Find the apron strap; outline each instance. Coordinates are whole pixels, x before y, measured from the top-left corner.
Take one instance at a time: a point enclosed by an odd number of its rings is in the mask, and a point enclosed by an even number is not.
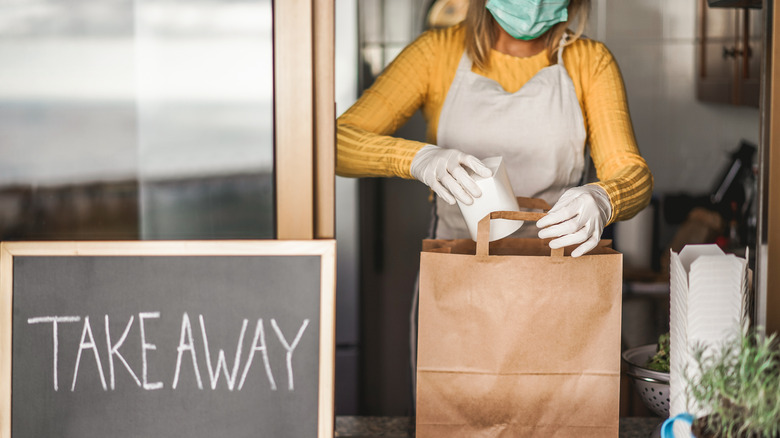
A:
[[[565,67],[562,55],[564,47],[568,41],[568,35],[565,31],[560,41],[559,44],[557,56],[558,56],[558,64]]]
[[[457,69],[458,72],[467,72],[465,73],[471,72],[472,66],[472,62],[465,49],[462,55],[458,66]]]

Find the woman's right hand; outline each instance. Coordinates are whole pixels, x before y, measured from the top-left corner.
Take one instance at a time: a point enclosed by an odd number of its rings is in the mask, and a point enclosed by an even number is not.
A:
[[[482,194],[480,188],[468,173],[466,168],[470,169],[479,176],[486,178],[492,176],[491,170],[475,157],[453,149],[447,149],[432,145],[426,145],[417,152],[412,161],[410,171],[413,176],[427,185],[440,197],[449,204],[454,204],[457,200],[467,205],[473,204],[473,198],[478,198]]]

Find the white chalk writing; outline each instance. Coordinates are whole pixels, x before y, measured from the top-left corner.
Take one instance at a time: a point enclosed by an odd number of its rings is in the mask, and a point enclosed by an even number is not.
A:
[[[193,368],[197,383],[198,389],[203,389],[203,386],[197,362],[196,354],[189,315],[185,312],[182,317],[182,325],[179,344],[177,348],[177,360],[174,378],[172,385],[173,389],[177,388],[180,372],[182,355],[184,351],[189,351],[191,355]],[[187,339],[185,344],[185,335]]]
[[[308,325],[309,321],[308,318],[304,320],[302,325],[293,341],[292,346],[287,342],[277,324],[275,319],[271,319],[272,326],[282,344],[287,351],[286,356],[286,360],[288,375],[289,390],[294,391],[294,383],[292,367],[292,356],[293,352],[301,338],[304,331]]]
[[[236,351],[232,373],[229,373],[224,350],[219,349],[216,370],[212,365],[210,353],[203,315],[198,315],[202,333],[207,366],[211,383],[212,389],[215,389],[219,379],[220,369],[224,370],[229,390],[232,391],[234,387],[236,375],[239,368],[243,341],[248,321],[245,318],[243,321]]]
[[[139,315],[139,322],[141,334],[142,356],[142,369],[143,389],[150,390],[160,389],[164,386],[162,382],[148,383],[148,369],[147,350],[156,350],[156,345],[148,343],[146,341],[144,319],[156,319],[160,317],[160,312],[141,312]]]
[[[141,383],[137,376],[133,371],[123,356],[119,352],[119,348],[122,346],[126,339],[134,320],[134,316],[132,314],[122,335],[116,344],[112,345],[110,337],[109,320],[109,316],[105,314],[105,331],[108,350],[110,378],[110,386],[113,391],[115,387],[114,355],[120,360],[136,383],[140,387]]]
[[[73,376],[70,389],[75,392],[77,383],[96,369],[98,381],[104,391],[114,391],[122,386],[122,381],[117,382],[117,375],[123,367],[135,384],[130,385],[146,391],[159,390],[165,387],[163,381],[151,378],[159,375],[159,366],[167,360],[153,359],[174,342],[161,342],[164,338],[158,338],[160,328],[170,325],[160,325],[161,312],[141,312],[127,318],[120,336],[115,323],[115,332],[112,337],[110,315],[103,315],[105,343],[101,338],[100,324],[96,327],[98,331],[94,332],[89,316],[39,316],[26,319],[29,325],[51,324],[52,348],[52,383],[55,392],[59,390],[59,377],[62,360],[60,352],[64,344],[68,350],[77,344],[74,332],[61,329],[60,324],[82,322],[81,333],[72,368]],[[286,368],[287,391],[295,391],[295,381],[293,361],[294,354],[304,336],[310,320],[304,318],[293,337],[291,331],[285,335],[277,319],[256,319],[254,335],[250,343],[245,340],[250,321],[245,318],[235,326],[238,330],[235,351],[230,361],[225,349],[210,343],[206,316],[198,313],[199,342],[193,334],[192,320],[186,311],[181,316],[180,330],[176,347],[176,361],[170,388],[174,390],[182,386],[182,368],[191,368],[198,389],[204,389],[199,358],[206,361],[210,389],[226,388],[231,391],[244,389],[256,355],[260,354],[270,391],[278,391],[277,380],[274,375],[271,358],[285,351],[284,368]],[[270,348],[266,336],[265,323],[270,324],[278,342],[272,340]],[[95,368],[90,367],[84,368],[84,354],[91,352],[95,362]],[[106,377],[100,353],[101,348],[106,348],[108,372]],[[128,342],[130,337],[140,335],[140,353],[138,338],[133,342]],[[281,357],[275,363],[281,368]],[[282,324],[285,329],[292,328],[287,324]],[[96,343],[95,333],[101,341]],[[133,331],[137,320],[138,330]],[[225,384],[219,384],[223,376]]]
[[[266,347],[265,337],[262,318],[258,320],[252,345],[239,385],[239,390],[242,389],[248,372],[253,360],[256,351],[260,351],[262,352],[265,369],[270,385],[271,390],[275,391],[277,388],[270,365],[267,348]],[[262,342],[258,345],[258,341]]]
[[[52,323],[53,353],[53,386],[55,391],[58,391],[58,375],[57,371],[58,367],[58,323],[63,322],[65,323],[70,322],[78,322],[81,320],[80,316],[47,316],[43,317],[28,318],[28,324],[48,323]]]
[[[89,318],[87,315],[84,319],[84,323],[76,361],[71,389],[71,391],[74,391],[76,383],[82,352],[86,349],[92,350],[94,355],[100,377],[101,383],[104,390],[107,389],[101,362],[92,332],[91,326],[89,322]],[[89,336],[89,342],[84,342],[87,335]]]

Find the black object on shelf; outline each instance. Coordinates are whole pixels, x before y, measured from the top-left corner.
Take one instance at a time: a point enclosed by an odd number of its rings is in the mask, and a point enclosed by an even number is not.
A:
[[[762,0],[708,0],[708,5],[711,7],[739,8],[751,8],[760,9],[762,6]]]
[[[757,147],[748,141],[742,140],[739,145],[730,155],[730,160],[720,171],[709,194],[701,193],[678,193],[665,195],[663,199],[663,217],[666,223],[672,225],[682,224],[694,208],[701,208],[716,212],[721,216],[726,227],[727,234],[732,244],[751,245],[755,242],[755,200],[757,195],[756,178],[754,171],[754,163],[757,152]]]
[[[755,193],[754,187],[755,183],[755,177],[753,171],[753,163],[758,147],[742,139],[738,148],[732,153],[730,162],[721,172],[710,194],[710,200],[716,210],[720,212],[725,219],[735,219],[743,221],[748,212],[753,200]],[[737,209],[733,209],[736,203]],[[736,214],[738,217],[730,217]]]
[[[694,208],[700,207],[708,209],[713,209],[709,197],[705,195],[682,193],[666,194],[663,199],[663,216],[666,223],[672,225],[678,225],[683,223]]]

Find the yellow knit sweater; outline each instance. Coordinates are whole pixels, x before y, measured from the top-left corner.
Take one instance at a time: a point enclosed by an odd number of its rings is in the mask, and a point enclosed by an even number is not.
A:
[[[354,177],[375,176],[394,176],[411,179],[410,168],[413,156],[426,144],[390,136],[420,108],[427,122],[428,143],[435,144],[440,113],[464,49],[464,26],[457,26],[425,32],[393,61],[354,105],[339,118],[337,124],[337,174]],[[653,179],[645,160],[640,156],[631,124],[622,77],[614,59],[604,44],[588,39],[580,39],[564,49],[563,60],[574,85],[584,118],[593,161],[596,168],[600,186],[608,193],[612,206],[611,222],[630,218],[647,205],[652,193]],[[545,51],[527,58],[518,58],[492,50],[487,71],[473,67],[474,72],[496,81],[508,92],[515,92],[549,63]]]

